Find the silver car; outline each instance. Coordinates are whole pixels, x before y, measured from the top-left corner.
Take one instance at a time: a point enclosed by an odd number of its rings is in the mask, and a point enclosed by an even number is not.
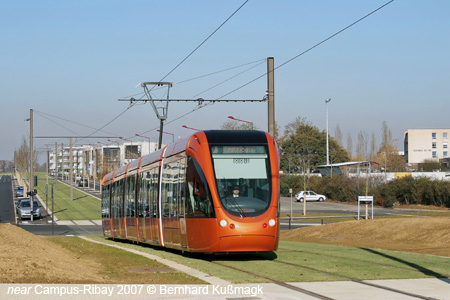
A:
[[[325,201],[326,197],[324,195],[318,194],[312,191],[299,191],[295,196],[297,202],[303,202],[305,198],[305,194],[306,196],[306,201],[321,201],[319,202]]]
[[[21,199],[16,208],[17,214],[21,219],[31,219],[31,215],[30,211],[31,211],[30,205],[31,203],[30,199],[26,198],[22,198],[24,199]],[[33,202],[33,217],[36,218],[41,218],[41,215],[40,208],[37,201],[35,199]]]

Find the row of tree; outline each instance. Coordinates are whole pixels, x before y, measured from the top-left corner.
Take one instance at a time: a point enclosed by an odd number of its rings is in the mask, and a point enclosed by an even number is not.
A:
[[[326,164],[326,132],[322,131],[302,117],[297,117],[294,121],[286,125],[283,135],[280,136],[278,126],[275,135],[280,151],[280,169],[284,172],[289,174],[294,173],[307,173],[316,166]],[[388,172],[395,171],[405,171],[406,167],[406,163],[404,157],[398,154],[398,148],[386,121],[383,120],[381,130],[382,141],[378,147],[377,145],[374,132],[369,139],[366,133],[361,130],[358,134],[358,140],[356,146],[356,155],[353,156],[353,143],[350,135],[348,135],[347,142],[347,148],[343,148],[342,133],[338,124],[335,131],[335,137],[329,136],[329,161],[331,164],[351,161],[374,161],[379,163],[384,170]],[[222,125],[222,129],[237,130],[241,129],[251,130],[258,129],[252,124],[233,121],[228,121]]]

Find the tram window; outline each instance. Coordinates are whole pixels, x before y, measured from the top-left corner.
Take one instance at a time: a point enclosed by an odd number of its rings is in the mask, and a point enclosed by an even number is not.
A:
[[[126,191],[125,195],[126,215],[128,217],[135,217],[135,175],[132,175],[126,178]]]
[[[114,182],[112,186],[112,217],[115,218],[119,217],[119,206],[118,202],[119,186],[119,182]]]
[[[180,160],[178,183],[178,214],[180,217],[184,217],[184,209],[185,195],[185,191],[186,171],[185,173],[186,167],[186,158],[184,158]]]
[[[149,215],[149,208],[148,204],[146,200],[148,199],[149,184],[150,178],[150,172],[146,172],[140,173],[139,177],[138,198],[138,204],[137,213],[138,217],[148,217]]]
[[[114,203],[115,207],[115,217],[119,218],[123,218],[124,217],[123,208],[123,200],[124,183],[124,179],[122,179],[116,182],[115,181],[116,186],[115,191],[115,199]]]
[[[214,209],[212,204],[212,200],[207,181],[202,170],[197,162],[191,157],[188,158],[186,173],[186,182],[185,193],[187,198],[186,201],[186,217],[215,217]]]
[[[234,215],[243,217],[248,216],[256,216],[261,214],[268,209],[271,199],[270,165],[268,151],[266,146],[260,145],[244,146],[246,145],[232,146],[224,146],[220,145],[211,147],[217,189],[221,203],[225,210]],[[237,195],[233,193],[233,189],[240,189]]]
[[[109,184],[105,186],[103,186],[102,193],[102,207],[101,211],[102,215],[102,218],[110,218],[109,213],[110,195],[110,191],[111,185]]]
[[[156,217],[158,213],[158,205],[157,207],[158,199],[158,173],[158,168],[154,168],[150,170],[150,183],[148,187],[149,189],[149,209],[150,217]]]

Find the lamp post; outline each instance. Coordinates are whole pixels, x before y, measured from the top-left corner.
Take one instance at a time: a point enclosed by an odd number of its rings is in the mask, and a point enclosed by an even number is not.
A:
[[[196,131],[202,131],[202,130],[190,127],[189,127],[185,125],[184,125],[181,127],[188,129],[190,129]]]
[[[118,148],[119,146],[119,142],[118,141],[114,141],[110,139],[106,140],[108,141],[114,144],[114,143],[117,144]]]
[[[149,145],[149,150],[148,148],[149,153],[154,152],[152,151],[151,150],[151,138],[149,137],[143,136],[138,134],[134,134],[136,135],[134,136],[141,137],[148,139]],[[155,150],[156,152],[156,149]]]
[[[172,133],[167,132],[163,131],[162,131],[162,133],[172,135],[173,139],[172,142],[174,142],[174,134]],[[157,131],[161,133],[160,129],[159,131],[158,129]]]
[[[30,175],[29,182],[30,202],[30,218],[32,222],[33,220],[34,200],[33,196],[34,188],[34,176],[33,169],[34,159],[33,132],[33,109],[30,109],[30,117],[28,120],[30,123]]]
[[[235,118],[232,116],[228,116],[228,118],[234,120],[247,123],[253,125],[253,122],[251,122]]]
[[[331,98],[329,98],[325,100],[326,110],[326,164],[329,165],[329,148],[328,125],[328,104],[331,100]]]

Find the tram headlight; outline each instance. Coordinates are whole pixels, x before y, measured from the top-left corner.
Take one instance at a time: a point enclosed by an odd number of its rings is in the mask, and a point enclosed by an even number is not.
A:
[[[227,221],[223,219],[222,219],[219,224],[221,225],[219,226],[226,227],[227,225]]]
[[[269,221],[269,225],[272,227],[275,226],[276,222],[274,219],[270,219]]]

